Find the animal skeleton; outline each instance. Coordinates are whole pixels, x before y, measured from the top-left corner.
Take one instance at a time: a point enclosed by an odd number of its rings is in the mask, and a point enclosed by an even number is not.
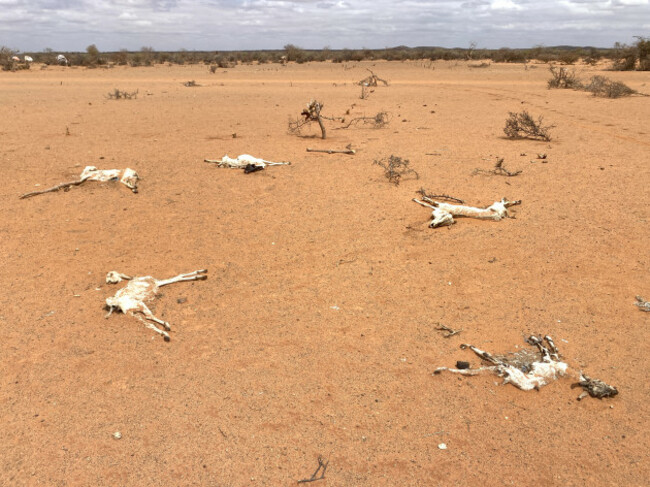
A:
[[[480,208],[462,205],[456,205],[448,203],[435,201],[423,195],[423,201],[414,198],[413,201],[423,206],[428,207],[433,209],[432,216],[432,220],[429,225],[430,228],[436,228],[442,226],[451,225],[455,223],[453,216],[460,216],[499,221],[510,216],[508,208],[517,205],[521,204],[521,200],[509,201],[505,198],[497,202],[486,208]]]
[[[640,296],[635,296],[636,301],[634,304],[639,307],[641,311],[650,312],[650,303]]]
[[[147,327],[164,337],[165,342],[171,339],[167,332],[171,329],[168,323],[154,316],[144,301],[151,301],[156,295],[160,287],[178,282],[186,281],[203,280],[207,279],[207,270],[204,269],[162,280],[158,280],[150,276],[138,277],[131,277],[113,270],[107,274],[106,283],[114,284],[128,279],[128,284],[113,296],[106,299],[106,306],[109,311],[106,318],[110,316],[114,310],[119,310],[124,313],[130,313],[134,315],[139,312],[143,317],[138,317],[145,322]],[[154,323],[162,326],[166,330],[161,330]]]
[[[560,360],[558,349],[550,336],[546,335],[542,339],[536,336],[530,336],[526,343],[536,346],[541,356],[529,349],[522,350],[509,356],[494,356],[469,344],[462,344],[461,349],[469,349],[492,366],[482,366],[476,369],[456,369],[444,367],[438,367],[433,374],[438,374],[444,371],[471,376],[478,375],[488,370],[504,378],[503,384],[511,383],[520,389],[526,391],[540,388],[568,373],[568,364]],[[580,372],[580,381],[571,388],[579,386],[585,390],[578,398],[580,401],[587,393],[596,398],[611,397],[618,394],[618,390],[597,379],[592,379]],[[543,344],[545,340],[548,347]]]
[[[462,344],[461,349],[468,348],[484,360],[493,365],[475,369],[457,369],[442,367],[435,370],[435,374],[445,371],[467,375],[477,375],[487,370],[495,373],[499,376],[504,378],[504,384],[511,383],[523,391],[538,389],[561,376],[565,375],[568,365],[560,361],[557,349],[551,337],[545,335],[544,339],[548,344],[550,348],[545,348],[542,339],[532,335],[527,342],[538,347],[542,355],[541,360],[531,361],[527,354],[522,354],[518,357],[519,361],[518,367],[509,363],[507,359],[500,357],[496,357],[471,345]]]
[[[36,191],[21,195],[20,199],[27,198],[33,196],[56,191],[79,185],[87,181],[97,181],[104,182],[119,179],[121,183],[128,187],[132,192],[137,193],[137,182],[139,178],[138,174],[133,170],[129,168],[122,170],[117,169],[103,170],[99,170],[94,166],[86,166],[80,176],[79,180],[70,182],[62,183],[46,190]]]
[[[290,165],[292,162],[275,162],[269,161],[246,154],[239,155],[237,158],[230,158],[227,154],[220,160],[205,159],[204,162],[216,163],[218,167],[239,168],[245,169],[248,173],[256,170],[252,168],[265,168],[266,166],[285,165]]]

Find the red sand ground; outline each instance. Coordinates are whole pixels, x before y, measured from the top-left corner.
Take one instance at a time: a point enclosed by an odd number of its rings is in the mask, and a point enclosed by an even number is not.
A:
[[[241,66],[211,74],[205,66],[97,69],[50,67],[0,75],[1,250],[0,341],[0,485],[5,486],[291,485],[315,471],[319,454],[330,461],[325,480],[310,485],[346,486],[589,485],[639,486],[648,484],[648,339],[650,316],[632,305],[636,293],[649,298],[650,98],[600,99],[583,92],[546,89],[547,66],[493,65],[479,70],[464,63],[378,63]],[[467,342],[496,353],[514,350],[528,333],[550,333],[570,366],[620,388],[616,399],[579,401],[568,377],[537,391],[523,392],[492,377],[432,376],[435,367],[479,359],[458,346]],[[118,289],[103,282],[108,270],[160,278],[208,267],[209,280],[170,286],[150,307],[172,325],[172,342],[166,343],[134,317],[118,314],[104,320],[103,301]],[[464,219],[450,228],[428,229],[429,211],[410,201],[420,187],[486,206],[504,196],[523,200],[514,218],[497,223]],[[325,102],[325,114],[373,115],[384,109],[392,116],[387,128],[334,130],[338,123],[328,122],[330,138],[321,141],[316,125],[299,137],[287,135],[287,122],[313,97]],[[19,194],[77,178],[84,166],[136,169],[143,178],[138,195],[115,183],[91,184],[20,201]],[[504,139],[502,128],[509,112],[524,109],[555,125],[552,142]],[[243,153],[294,163],[248,175],[202,162]],[[394,154],[408,159],[421,177],[392,187],[373,160]],[[650,73],[608,73],[580,67],[581,75],[604,74],[650,93]],[[366,66],[391,82],[362,101],[356,81],[367,75]],[[524,171],[515,178],[472,175],[474,168],[490,169],[499,155],[508,169]],[[306,153],[306,147],[343,149],[348,143],[359,151],[353,156]],[[140,90],[136,100],[107,100],[113,89]],[[436,329],[438,322],[464,332],[447,340]],[[535,158],[540,152],[548,153],[547,164]],[[201,87],[182,86],[194,79]]]

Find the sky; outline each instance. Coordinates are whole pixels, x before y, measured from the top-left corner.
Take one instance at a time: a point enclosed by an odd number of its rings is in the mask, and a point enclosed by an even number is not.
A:
[[[0,45],[25,52],[42,51],[47,48],[62,51],[83,51],[94,43],[100,51],[137,50],[148,46],[158,51],[197,50],[213,51],[231,50],[281,49],[289,43],[307,49],[382,48],[402,45],[413,46],[467,47],[474,42],[478,48],[519,48],[561,45],[612,47],[615,42],[634,43],[634,35],[650,37],[650,0],[295,0],[0,0]]]

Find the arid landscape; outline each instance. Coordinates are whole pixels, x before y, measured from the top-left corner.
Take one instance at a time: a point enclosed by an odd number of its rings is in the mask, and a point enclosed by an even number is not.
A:
[[[601,98],[579,90],[548,89],[549,65],[457,62],[369,62],[242,65],[212,72],[204,65],[96,68],[56,66],[0,73],[0,163],[5,176],[0,190],[0,333],[0,486],[287,486],[312,477],[320,456],[328,469],[313,486],[644,486],[650,475],[648,352],[650,316],[634,305],[636,294],[650,300],[650,97]],[[522,349],[529,334],[551,335],[571,373],[537,390],[524,392],[490,374],[472,377],[432,372],[468,360],[474,369],[482,361],[459,345],[469,343],[498,355]],[[105,300],[120,288],[105,283],[107,271],[161,278],[208,268],[208,280],[170,285],[148,307],[172,326],[168,343],[136,317],[115,312],[106,320]],[[485,207],[504,197],[523,201],[499,222],[460,218],[451,227],[428,228],[432,211],[412,202],[420,188]],[[89,182],[70,189],[19,200],[21,194],[77,179],[85,166],[136,170],[141,178],[137,195],[117,182]],[[507,139],[503,130],[509,113],[524,110],[550,125],[551,140]],[[576,65],[579,76],[603,75],[650,94],[650,71],[610,72],[602,65]],[[244,154],[293,164],[247,174],[203,161]],[[324,103],[322,114],[347,120],[325,120],[327,138],[323,140],[316,122],[291,135],[287,128],[313,98]],[[615,398],[577,400],[579,371],[619,388]],[[375,162],[393,155],[407,160],[412,171],[394,186]],[[389,123],[380,128],[348,121],[386,111]],[[370,69],[389,83],[363,90],[357,83]],[[306,148],[342,150],[349,146],[355,155],[306,152]],[[133,99],[109,99],[115,89],[138,93]],[[499,160],[515,176],[490,173]],[[442,325],[461,332],[446,339]]]

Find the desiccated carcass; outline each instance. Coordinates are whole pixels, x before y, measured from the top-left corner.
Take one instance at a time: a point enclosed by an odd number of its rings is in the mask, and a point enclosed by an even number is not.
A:
[[[95,181],[104,182],[118,180],[130,189],[134,193],[138,193],[137,184],[139,177],[135,170],[128,168],[123,170],[117,169],[99,170],[94,166],[86,166],[80,176],[79,180],[63,183],[47,189],[26,193],[20,196],[20,200],[37,195],[58,191],[62,189],[66,191],[71,187],[80,185],[88,181]]]
[[[268,166],[286,165],[290,165],[292,162],[275,162],[266,160],[247,154],[242,154],[235,158],[230,158],[227,154],[220,159],[221,160],[204,159],[205,162],[214,163],[219,167],[223,167],[244,169],[245,173],[255,172],[256,171],[261,170]]]
[[[106,277],[106,282],[110,284],[118,283],[124,280],[129,280],[128,284],[113,296],[106,299],[106,307],[108,311],[107,319],[115,309],[125,313],[129,313],[142,319],[147,327],[164,337],[165,341],[169,341],[171,336],[166,332],[171,330],[169,323],[154,316],[146,304],[146,302],[153,300],[157,293],[159,288],[177,282],[201,280],[207,279],[207,270],[203,269],[180,275],[167,279],[159,280],[150,276],[138,277],[133,277],[114,271],[109,272]],[[158,328],[156,324],[161,325],[165,330]]]
[[[539,388],[566,374],[568,366],[565,362],[560,361],[557,349],[550,336],[544,336],[549,348],[543,344],[543,340],[535,336],[530,336],[527,342],[537,347],[541,355],[533,354],[529,350],[520,352],[509,359],[505,357],[492,355],[471,345],[465,344],[460,345],[463,350],[468,348],[485,361],[491,364],[490,366],[483,366],[476,369],[457,369],[442,367],[435,370],[435,374],[445,371],[466,375],[476,375],[487,371],[492,372],[504,378],[504,384],[510,383],[522,390],[526,391]]]
[[[635,296],[636,302],[634,303],[641,311],[650,312],[650,303],[640,296]]]
[[[510,201],[505,198],[492,204],[486,208],[480,208],[463,205],[458,205],[436,201],[423,196],[422,200],[417,199],[413,199],[416,203],[433,209],[432,215],[432,219],[429,225],[430,228],[451,225],[455,223],[454,217],[469,217],[473,218],[497,221],[511,217],[508,208],[521,204],[521,200]]]
[[[474,369],[468,368],[455,368],[440,367],[434,371],[434,375],[444,371],[471,376],[489,372],[504,378],[504,384],[510,383],[522,390],[526,391],[540,388],[561,377],[569,374],[569,365],[560,359],[558,350],[551,337],[547,335],[542,338],[535,336],[530,336],[527,341],[531,345],[535,346],[537,350],[526,348],[508,355],[496,356],[470,345],[462,344],[461,349],[470,349],[483,360],[491,364]],[[619,393],[617,389],[597,379],[593,379],[579,372],[580,381],[571,387],[581,386],[585,392],[578,397],[578,401],[588,394],[596,398],[612,397]]]

